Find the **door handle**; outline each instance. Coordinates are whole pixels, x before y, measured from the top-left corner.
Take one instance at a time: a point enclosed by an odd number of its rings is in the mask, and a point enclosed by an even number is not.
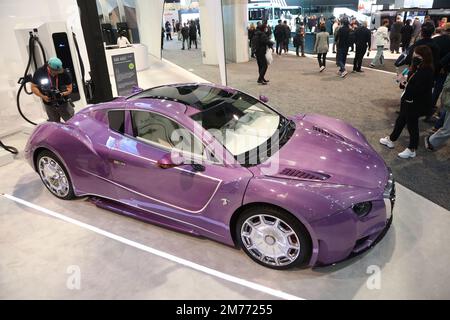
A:
[[[122,161],[114,159],[110,159],[110,163],[111,161],[114,165],[121,166],[126,166],[126,163]]]

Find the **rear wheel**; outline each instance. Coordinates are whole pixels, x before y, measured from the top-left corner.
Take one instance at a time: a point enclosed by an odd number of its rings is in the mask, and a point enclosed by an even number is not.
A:
[[[260,206],[247,209],[242,213],[238,219],[236,229],[236,238],[241,246],[248,256],[258,263],[266,267],[274,269],[288,269],[294,267],[300,266],[307,263],[311,254],[311,242],[309,234],[304,226],[294,217],[283,210],[267,206]]]
[[[70,178],[65,167],[55,154],[47,150],[43,150],[45,151],[40,152],[37,158],[36,163],[36,167],[42,181],[49,191],[55,196],[61,199],[66,200],[70,200],[75,198],[75,196]]]

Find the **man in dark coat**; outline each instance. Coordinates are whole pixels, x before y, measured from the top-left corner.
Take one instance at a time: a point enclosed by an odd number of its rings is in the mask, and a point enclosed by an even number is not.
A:
[[[413,30],[413,28],[411,25],[411,20],[409,19],[407,20],[406,20],[405,24],[401,29],[401,42],[402,50],[403,52],[407,50],[409,47],[411,42]]]
[[[371,31],[367,27],[367,22],[363,22],[363,24],[355,30],[354,34],[356,47],[353,71],[358,72],[363,72],[361,69],[363,58],[368,48],[370,53],[371,43]]]
[[[283,48],[284,38],[285,34],[283,30],[282,20],[278,20],[278,24],[275,26],[274,31],[273,31],[276,43],[276,54],[280,56]]]
[[[266,53],[267,49],[273,45],[266,33],[267,31],[267,24],[262,24],[255,33],[253,40],[255,43],[255,53],[257,61],[258,67],[259,76],[257,81],[259,84],[266,85],[269,81],[265,79],[265,75],[268,67],[268,64],[266,58]]]
[[[188,49],[190,50],[192,46],[192,43],[196,44],[195,45],[196,50],[197,48],[197,30],[196,23],[193,21],[192,20],[189,26],[189,44]]]
[[[390,37],[390,49],[391,53],[394,53],[394,50],[398,55],[400,46],[401,38],[401,30],[403,26],[403,23],[401,22],[401,18],[399,15],[396,19],[396,22],[395,22],[391,25],[389,39]]]
[[[347,57],[349,46],[349,35],[350,31],[349,26],[349,21],[345,18],[342,23],[342,27],[338,30],[337,35],[335,41],[337,41],[337,61],[340,68],[339,71],[339,75],[344,78],[347,74],[346,68],[345,68]]]
[[[291,35],[291,30],[285,19],[284,24],[284,31],[285,35],[284,40],[284,49],[286,54],[288,54],[290,41]]]

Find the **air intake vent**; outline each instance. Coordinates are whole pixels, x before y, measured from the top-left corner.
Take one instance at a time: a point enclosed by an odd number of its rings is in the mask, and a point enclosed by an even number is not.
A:
[[[295,169],[289,168],[285,168],[280,174],[282,175],[291,177],[296,178],[308,180],[325,180],[329,178],[330,178],[330,176],[325,174],[318,173],[314,173],[306,171]]]
[[[340,136],[329,132],[319,127],[315,126],[314,125],[313,130],[322,134],[329,137],[334,137],[332,138],[338,139],[342,141],[344,141],[344,138]]]

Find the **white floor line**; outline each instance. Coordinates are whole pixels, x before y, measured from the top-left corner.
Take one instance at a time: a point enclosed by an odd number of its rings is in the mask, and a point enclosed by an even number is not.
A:
[[[3,197],[20,204],[50,216],[75,225],[114,240],[168,260],[203,273],[255,290],[275,297],[287,300],[305,300],[305,299],[277,290],[249,281],[212,269],[167,253],[147,246],[114,234],[96,227],[47,209],[11,195],[6,194],[2,194]]]

